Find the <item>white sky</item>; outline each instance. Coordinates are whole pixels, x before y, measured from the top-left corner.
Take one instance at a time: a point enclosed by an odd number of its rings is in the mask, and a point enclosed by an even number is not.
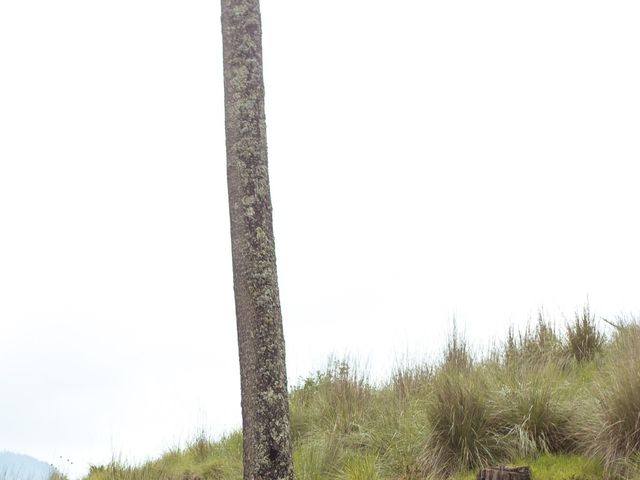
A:
[[[280,282],[291,384],[324,364],[330,354],[351,354],[379,377],[403,357],[419,358],[439,352],[454,314],[472,342],[480,347],[504,332],[510,323],[523,324],[542,306],[560,322],[588,299],[599,316],[639,311],[640,231],[637,218],[640,111],[640,5],[634,1],[490,1],[262,0],[270,164]],[[31,454],[76,475],[116,454],[137,462],[184,441],[203,428],[215,436],[240,425],[239,388],[227,204],[219,2],[150,0],[2,0],[0,10],[0,448]]]

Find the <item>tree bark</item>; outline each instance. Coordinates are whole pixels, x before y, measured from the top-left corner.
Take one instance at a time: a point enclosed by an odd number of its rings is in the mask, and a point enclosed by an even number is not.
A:
[[[222,18],[227,166],[234,283],[241,378],[244,461],[244,480],[293,480],[291,455],[288,398],[284,341],[277,278],[268,172],[262,62],[261,27],[259,0],[222,0]]]
[[[476,477],[476,480],[531,480],[531,474],[529,466],[511,467],[499,466],[497,467],[492,467],[480,469]]]

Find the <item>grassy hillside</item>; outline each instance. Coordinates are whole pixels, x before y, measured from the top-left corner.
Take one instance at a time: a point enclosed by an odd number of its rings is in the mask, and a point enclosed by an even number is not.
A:
[[[384,384],[375,385],[352,363],[331,360],[329,366],[292,388],[290,399],[295,472],[299,480],[353,480],[472,479],[479,466],[494,464],[531,464],[534,478],[551,480],[640,479],[640,328],[634,320],[623,321],[605,337],[587,307],[559,332],[541,316],[535,325],[523,332],[509,331],[503,344],[495,347],[481,359],[473,356],[464,339],[454,332],[439,364],[401,365]],[[92,468],[85,480],[241,480],[242,435],[238,432],[213,442],[202,435],[184,449],[168,452],[160,458],[139,467],[118,463]]]

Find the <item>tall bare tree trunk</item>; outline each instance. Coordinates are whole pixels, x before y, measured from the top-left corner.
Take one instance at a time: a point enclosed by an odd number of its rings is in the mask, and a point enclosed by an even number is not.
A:
[[[222,0],[222,26],[223,40],[227,163],[234,283],[241,379],[244,450],[244,480],[293,480],[291,455],[287,382],[286,377],[285,352],[277,278],[268,172],[262,62],[261,27],[259,0]]]

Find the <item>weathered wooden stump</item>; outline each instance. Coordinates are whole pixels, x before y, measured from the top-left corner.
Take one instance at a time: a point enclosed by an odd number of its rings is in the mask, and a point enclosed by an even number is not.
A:
[[[478,480],[531,480],[530,468],[527,466],[514,467],[498,466],[496,467],[484,468],[479,471],[476,478]]]

